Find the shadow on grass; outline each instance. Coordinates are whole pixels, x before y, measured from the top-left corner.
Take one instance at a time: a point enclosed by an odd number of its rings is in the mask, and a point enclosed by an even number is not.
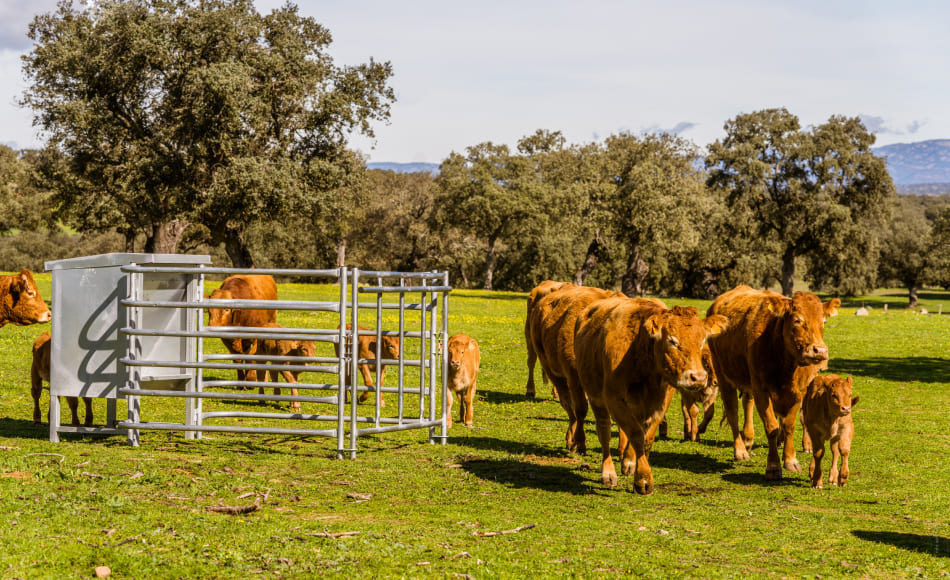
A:
[[[451,437],[448,442],[457,446],[484,451],[498,451],[510,453],[516,455],[533,455],[541,457],[570,457],[571,455],[566,448],[561,448],[495,438],[475,436],[476,437]]]
[[[850,359],[832,358],[829,364],[829,371],[840,374],[879,378],[879,379],[904,382],[911,381],[934,383],[943,383],[950,382],[950,367],[945,359],[930,357],[878,357],[866,359]]]
[[[46,421],[39,425],[34,425],[32,420],[24,420],[5,417],[7,418],[0,418],[0,435],[7,437],[17,437],[25,439],[49,440],[50,430],[49,424]],[[94,440],[103,440],[113,437],[120,437],[119,435],[109,434],[77,433],[60,433],[60,439],[66,441],[73,439],[81,439],[88,438]],[[69,426],[70,422],[60,423],[64,426]],[[102,423],[97,423],[95,427],[102,427]],[[122,441],[125,442],[125,436],[122,434]]]
[[[722,479],[734,484],[746,486],[755,486],[775,488],[784,487],[791,487],[810,488],[811,484],[807,474],[791,472],[785,472],[781,480],[766,480],[763,465],[761,471],[742,473],[723,473]]]
[[[460,462],[463,469],[481,479],[517,488],[528,488],[554,492],[562,492],[574,495],[601,495],[605,493],[599,483],[594,483],[578,474],[569,465],[545,465],[513,459],[471,459]]]
[[[535,402],[539,403],[553,401],[553,398],[543,396],[535,397],[531,397],[527,396],[523,393],[512,393],[490,390],[478,390],[478,400],[493,404],[504,404],[530,402]]]
[[[732,467],[732,462],[724,462],[714,458],[687,452],[662,452],[654,450],[649,457],[649,463],[652,468],[669,469],[678,469],[692,473],[720,473]]]
[[[950,538],[931,535],[925,535],[908,533],[853,530],[851,534],[859,539],[893,546],[914,552],[923,553],[945,558],[950,557]]]

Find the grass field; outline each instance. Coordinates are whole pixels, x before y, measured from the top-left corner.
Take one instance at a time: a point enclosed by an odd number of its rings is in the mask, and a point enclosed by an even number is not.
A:
[[[682,442],[678,398],[673,401],[670,438],[656,441],[651,457],[657,489],[651,497],[634,494],[631,477],[621,476],[617,490],[600,485],[599,446],[588,416],[589,454],[575,457],[564,449],[565,414],[546,386],[539,386],[539,399],[525,399],[524,294],[457,291],[451,294],[450,332],[467,332],[479,341],[483,356],[473,429],[456,423],[445,446],[428,444],[424,430],[363,437],[356,460],[335,460],[335,441],[316,438],[210,434],[200,441],[185,441],[180,433],[144,431],[140,448],[128,448],[123,437],[63,435],[63,443],[49,444],[47,425],[33,426],[29,382],[31,341],[49,325],[0,329],[0,578],[89,578],[97,566],[110,566],[113,578],[245,578],[249,577],[464,578],[638,577],[643,578],[937,578],[950,576],[950,317],[906,312],[906,297],[895,290],[844,303],[840,316],[828,320],[825,337],[831,351],[830,371],[853,377],[860,402],[853,413],[856,433],[851,456],[851,478],[846,488],[811,489],[806,470],[777,482],[765,482],[764,437],[759,419],[752,462],[733,462],[729,428],[715,420],[700,443]],[[925,292],[921,302],[931,313],[950,312],[950,293]],[[281,285],[282,299],[330,295],[328,288]],[[257,499],[262,508],[242,516],[209,511],[209,505],[250,505]],[[179,403],[148,400],[146,414],[177,415]],[[282,311],[277,319],[288,326],[308,323]],[[37,275],[42,295],[50,297],[50,275]],[[873,308],[869,317],[853,316],[862,300]],[[708,302],[667,299],[668,304],[691,304],[704,311]],[[96,401],[96,412],[103,417],[105,404]],[[806,467],[811,456],[798,454]]]

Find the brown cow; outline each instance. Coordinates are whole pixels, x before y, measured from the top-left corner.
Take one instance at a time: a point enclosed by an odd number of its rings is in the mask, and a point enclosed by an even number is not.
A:
[[[377,341],[375,336],[362,335],[357,337],[358,349],[357,357],[375,362],[377,355]],[[400,353],[399,337],[394,336],[382,336],[380,360],[398,360]],[[370,368],[370,363],[359,364],[359,370],[363,378],[365,386],[372,387],[373,383]],[[386,365],[381,364],[378,379],[378,389],[383,389]],[[359,398],[359,402],[365,402],[370,396],[370,391],[364,391]],[[337,357],[340,356],[339,344],[334,343],[334,349]],[[380,407],[386,406],[380,390]],[[372,330],[360,325],[358,331]],[[351,331],[352,325],[347,324],[346,329]],[[347,384],[352,381],[347,373]]]
[[[697,391],[681,391],[681,407],[684,419],[684,440],[699,441],[699,436],[705,432],[715,413],[715,403],[719,390],[709,349],[703,347],[702,358],[703,366],[708,376],[705,387]],[[703,418],[701,422],[698,421],[698,414],[700,405],[703,410]]]
[[[569,423],[566,435],[566,446],[571,452],[586,453],[586,438],[583,427],[583,421],[587,413],[587,401],[579,384],[575,362],[574,344],[575,322],[581,311],[593,302],[620,294],[596,288],[571,285],[540,299],[535,307],[530,312],[528,323],[532,345],[544,374],[552,383],[559,396],[558,400],[568,415]]]
[[[728,324],[726,317],[713,315],[701,320],[695,308],[676,307],[669,309],[654,301],[615,297],[594,302],[579,315],[573,346],[581,384],[595,416],[597,432],[603,453],[602,482],[612,487],[618,484],[610,449],[612,417],[634,452],[629,459],[626,452],[622,459],[622,473],[634,475],[634,487],[639,494],[653,493],[653,475],[648,461],[656,430],[672,399],[673,390],[694,391],[705,388],[708,376],[703,366],[701,354],[708,337],[720,333]]]
[[[9,323],[20,326],[49,322],[51,321],[51,312],[41,297],[38,290],[31,271],[25,268],[18,274],[0,276],[0,327]]]
[[[802,404],[802,423],[813,447],[813,457],[809,469],[813,487],[822,488],[822,475],[821,464],[825,451],[825,441],[830,440],[832,456],[829,478],[829,484],[845,486],[849,476],[849,467],[848,462],[854,431],[851,410],[859,401],[859,397],[852,398],[852,378],[843,379],[837,375],[829,374],[816,376],[809,386]],[[839,456],[841,460],[840,473],[838,469]]]
[[[274,356],[286,356],[315,357],[315,342],[311,340],[285,339],[275,339],[260,339],[257,348],[257,355]],[[279,376],[282,375],[287,383],[291,385],[296,384],[302,371],[291,371],[274,368],[267,371],[263,377],[265,382],[269,380],[275,384],[279,384]],[[285,361],[276,361],[268,363],[276,367],[289,365],[292,363]],[[285,328],[277,323],[266,323],[263,327],[274,328]],[[291,408],[296,411],[300,410],[300,401],[292,401]],[[294,386],[291,390],[293,396],[298,396],[298,389]],[[274,395],[280,395],[281,391],[279,387],[274,387]],[[258,392],[263,395],[265,390],[262,386]],[[307,363],[303,362],[296,365]]]
[[[722,314],[730,319],[729,329],[710,344],[725,415],[733,431],[735,459],[749,460],[748,448],[752,445],[751,408],[753,402],[763,422],[768,438],[769,447],[765,479],[773,480],[782,478],[782,470],[801,471],[792,439],[799,408],[808,385],[828,358],[828,349],[823,339],[824,323],[827,317],[836,315],[840,302],[837,298],[823,304],[813,293],[798,292],[790,299],[774,292],[754,290],[747,286],[740,286],[718,297],[707,311],[707,315]],[[747,415],[745,428],[741,434],[738,428],[738,395],[743,393]],[[778,449],[780,436],[784,440],[783,463],[779,462]]]
[[[578,287],[573,284],[548,280],[542,282],[531,291],[527,300],[527,312],[524,329],[526,342],[528,375],[526,390],[526,397],[536,397],[536,391],[534,377],[534,370],[537,357],[531,335],[531,325],[532,313],[536,308],[541,299],[561,289],[573,289]],[[547,384],[548,380],[542,365],[542,382]],[[558,396],[556,389],[552,389],[552,395],[556,400]]]
[[[51,336],[49,332],[43,332],[34,342],[32,349],[31,382],[31,394],[34,402],[33,423],[38,426],[42,421],[42,416],[39,403],[42,391],[43,381],[50,381]],[[71,426],[80,426],[78,415],[78,397],[66,397],[71,414]],[[92,398],[88,397],[83,397],[85,408],[85,426],[93,426]]]
[[[449,338],[447,347],[448,361],[448,385],[449,394],[447,400],[447,426],[452,427],[452,406],[456,394],[459,398],[460,406],[460,421],[468,427],[473,426],[473,406],[476,389],[476,382],[480,366],[480,351],[476,340],[464,334],[455,334]]]
[[[277,300],[277,286],[271,275],[234,275],[225,279],[221,286],[210,294],[209,299],[260,300]],[[223,308],[209,308],[209,326],[230,326],[259,327],[276,322],[276,310],[254,310]],[[221,338],[222,342],[231,354],[255,354],[257,350],[257,339]],[[256,370],[237,369],[238,380],[257,381]]]

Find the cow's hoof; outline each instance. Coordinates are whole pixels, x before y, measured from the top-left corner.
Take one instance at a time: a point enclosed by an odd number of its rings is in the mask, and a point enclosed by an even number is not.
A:
[[[622,462],[622,468],[621,473],[626,476],[634,475],[636,471],[636,462]]]
[[[638,494],[645,495],[652,495],[654,491],[654,486],[652,481],[643,478],[635,484],[635,489]]]
[[[608,474],[602,475],[602,482],[605,486],[613,488],[618,485],[618,481],[617,477],[615,473],[607,475]]]
[[[535,398],[536,396],[536,391],[533,389],[528,389],[530,390],[526,390],[525,396],[528,398]]]
[[[782,470],[781,466],[777,465],[769,465],[766,470],[765,477],[766,480],[782,480]]]
[[[735,459],[739,461],[750,461],[750,456],[748,452],[744,450],[740,451],[736,451],[735,454]]]
[[[796,459],[788,461],[784,464],[784,469],[788,471],[795,472],[801,472],[802,468],[800,464]]]

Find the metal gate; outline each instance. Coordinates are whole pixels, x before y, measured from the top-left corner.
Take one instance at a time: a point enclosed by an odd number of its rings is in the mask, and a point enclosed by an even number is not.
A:
[[[128,352],[120,361],[128,371],[126,385],[117,391],[128,399],[128,420],[118,422],[116,427],[127,430],[129,442],[138,446],[140,429],[184,431],[186,438],[198,438],[205,432],[256,433],[335,437],[338,457],[355,457],[359,436],[411,429],[429,429],[429,442],[446,442],[446,382],[445,345],[448,337],[448,273],[383,272],[344,268],[323,270],[249,269],[128,265],[120,269],[127,274],[127,298],[120,302],[127,310],[128,325],[119,332],[127,338]],[[204,298],[205,275],[249,274],[298,277],[337,285],[339,292],[337,300],[316,301],[212,299]],[[203,309],[219,308],[329,313],[329,328],[315,327],[278,328],[204,325]],[[301,340],[341,346],[325,356],[282,356],[205,353],[205,340],[226,338],[250,340]],[[146,295],[145,278],[157,274],[186,274],[197,280],[197,289],[185,293],[182,300],[155,300]],[[203,401],[298,402],[320,412],[276,412],[227,409],[205,412]],[[184,422],[146,422],[143,400],[152,397],[170,397],[184,400]],[[282,388],[296,387],[300,395],[233,392],[239,388],[274,388],[277,384],[259,380],[278,362],[277,370],[304,373],[299,383],[278,385]],[[177,309],[185,323],[179,328],[148,328],[150,309]],[[151,358],[150,353],[169,351],[152,347],[157,341],[185,339],[187,347],[177,361]],[[253,381],[204,376],[205,371],[231,371],[252,369],[264,375]],[[397,337],[400,346],[398,359],[382,359],[382,337]],[[375,358],[358,358],[358,337],[376,337]],[[376,381],[369,387],[358,384],[359,365],[369,365],[376,370]],[[389,365],[397,371],[396,386],[378,388],[383,365]],[[272,424],[284,420],[303,422],[305,426],[279,427]],[[360,393],[373,392],[370,404],[357,405]],[[383,391],[395,399],[385,411],[382,402]],[[235,424],[227,419],[258,420],[257,424]],[[323,382],[310,379],[316,374],[332,376]],[[417,384],[409,384],[408,375],[417,375]],[[383,313],[397,310],[396,321]],[[370,321],[373,330],[358,330]],[[160,368],[159,377],[147,374]]]

